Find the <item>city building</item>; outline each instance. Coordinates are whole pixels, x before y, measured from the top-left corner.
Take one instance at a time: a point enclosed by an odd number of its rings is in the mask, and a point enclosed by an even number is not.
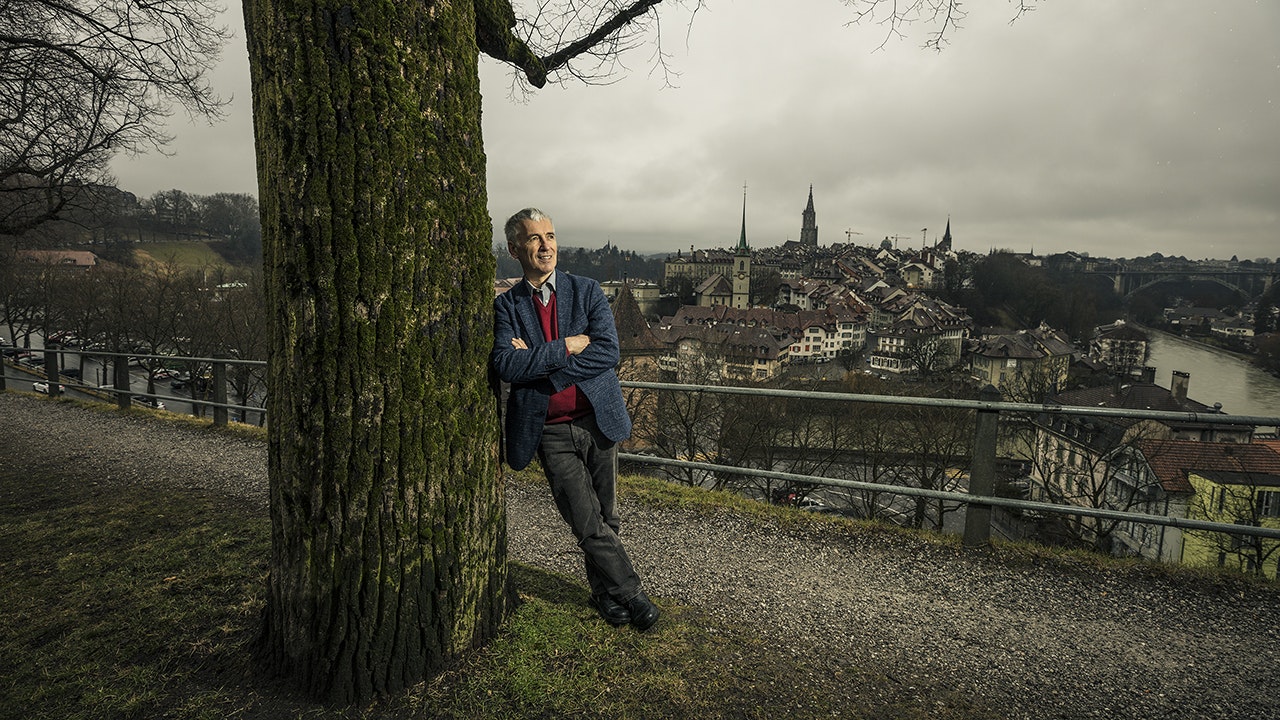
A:
[[[656,283],[628,279],[626,280],[612,280],[601,282],[602,290],[611,303],[615,303],[621,291],[625,286],[632,296],[642,315],[646,317],[652,317],[655,312],[659,302],[661,294],[660,288]]]
[[[972,343],[968,355],[970,373],[980,383],[993,385],[1007,397],[1029,402],[1041,401],[1047,393],[1055,393],[1061,389],[1066,381],[1075,349],[1068,339],[1059,332],[1043,324],[1039,328],[986,336]]]
[[[1259,442],[1242,444],[1150,439],[1137,442],[1124,454],[1126,461],[1113,464],[1110,488],[1113,509],[1223,523],[1280,528],[1280,454],[1274,446]],[[1164,562],[1210,567],[1226,567],[1275,579],[1280,561],[1280,541],[1124,521],[1116,525],[1111,534],[1114,554],[1139,556]]]
[[[1042,413],[1033,419],[1034,437],[1029,449],[1030,471],[1028,475],[1031,499],[1090,507],[1187,517],[1196,491],[1184,474],[1186,458],[1229,457],[1252,442],[1254,429],[1251,425],[1211,424],[1196,420],[1193,415],[1220,412],[1187,397],[1189,374],[1175,372],[1170,390],[1148,382],[1131,382],[1064,392],[1048,399],[1053,405],[1181,412],[1188,418],[1163,421]],[[1183,554],[1181,532],[1086,518],[1082,520],[1080,538],[1118,554],[1134,554],[1169,562],[1180,562]],[[1192,453],[1182,442],[1205,446]],[[1184,464],[1173,470],[1169,469],[1174,461]]]
[[[1090,342],[1090,351],[1094,358],[1102,362],[1115,371],[1126,374],[1138,368],[1144,367],[1149,356],[1150,337],[1144,332],[1122,320],[1117,320],[1112,324],[1096,327],[1094,336]]]

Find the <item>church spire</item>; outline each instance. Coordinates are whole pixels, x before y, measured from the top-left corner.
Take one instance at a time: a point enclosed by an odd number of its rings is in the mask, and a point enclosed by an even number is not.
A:
[[[730,281],[732,288],[732,307],[740,309],[747,309],[750,305],[751,250],[747,244],[745,215],[746,209],[746,186],[744,183],[742,226],[739,242],[734,254]]]
[[[814,208],[813,195],[813,187],[811,183],[810,187],[807,205],[802,214],[802,226],[800,234],[800,244],[802,245],[816,248],[818,244],[818,227],[816,223],[816,212]]]

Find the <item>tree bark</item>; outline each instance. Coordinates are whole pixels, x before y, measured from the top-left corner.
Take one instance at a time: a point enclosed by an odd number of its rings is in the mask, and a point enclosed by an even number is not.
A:
[[[492,637],[508,606],[504,500],[498,476],[496,404],[485,373],[492,334],[492,227],[487,210],[475,22],[471,0],[344,2],[321,0],[244,0],[251,67],[268,305],[273,327],[269,370],[269,469],[271,484],[272,558],[260,653],[268,670],[292,678],[309,695],[334,703],[356,702],[405,688],[430,675],[458,653]]]

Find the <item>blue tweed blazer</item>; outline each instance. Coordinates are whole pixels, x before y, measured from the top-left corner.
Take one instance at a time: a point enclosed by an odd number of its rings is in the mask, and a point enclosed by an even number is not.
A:
[[[549,342],[544,340],[529,284],[523,282],[494,299],[495,329],[491,363],[498,376],[511,385],[505,416],[506,460],[511,467],[518,470],[528,466],[538,448],[551,395],[576,384],[591,403],[597,424],[605,436],[616,442],[628,438],[632,427],[615,370],[620,360],[617,332],[609,304],[597,281],[556,270],[555,280],[558,324],[561,339]],[[582,353],[570,357],[563,337],[587,334],[592,341]],[[519,337],[527,344],[528,350],[513,349],[511,339]]]

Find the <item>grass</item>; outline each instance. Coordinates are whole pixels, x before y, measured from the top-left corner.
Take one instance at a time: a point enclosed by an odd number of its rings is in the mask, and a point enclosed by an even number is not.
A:
[[[202,241],[164,241],[140,244],[135,252],[144,263],[148,258],[151,262],[162,263],[172,263],[185,268],[198,268],[229,265],[221,256]]]
[[[772,647],[750,628],[727,626],[694,609],[663,601],[664,620],[649,634],[608,627],[584,604],[586,590],[578,581],[524,566],[512,566],[513,580],[522,601],[495,642],[407,692],[357,708],[333,709],[319,706],[257,675],[250,655],[263,602],[269,545],[268,518],[216,493],[97,484],[70,476],[59,467],[0,469],[0,596],[7,600],[0,605],[0,717],[78,719],[101,718],[631,718],[861,718],[983,718],[995,715],[941,688],[924,705],[907,698],[895,681],[837,658],[797,657]]]

